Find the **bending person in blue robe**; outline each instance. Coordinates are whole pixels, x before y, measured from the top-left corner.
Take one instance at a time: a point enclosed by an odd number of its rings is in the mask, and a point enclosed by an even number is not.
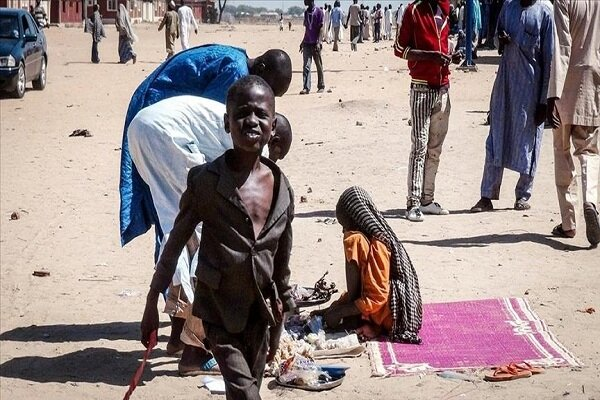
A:
[[[282,96],[287,90],[290,84],[292,74],[291,61],[287,53],[282,50],[271,49],[255,59],[248,58],[244,50],[229,46],[213,44],[188,49],[177,54],[163,63],[141,83],[132,96],[127,113],[123,133],[120,178],[120,224],[121,244],[125,245],[136,237],[148,231],[154,223],[156,231],[157,250],[163,235],[148,186],[140,176],[132,161],[128,146],[127,131],[131,122],[138,112],[148,106],[173,96],[188,95],[198,96],[224,103],[229,87],[241,77],[252,74],[262,77],[272,88],[276,96]]]
[[[481,199],[471,208],[471,212],[493,211],[492,200],[499,200],[504,167],[521,174],[515,189],[514,210],[528,210],[530,206],[528,202],[531,196],[534,178],[540,153],[553,47],[553,34],[554,24],[551,10],[543,3],[538,0],[509,0],[503,5],[498,22],[497,32],[502,56],[491,97],[490,108],[490,129],[486,144],[486,155],[481,188]]]

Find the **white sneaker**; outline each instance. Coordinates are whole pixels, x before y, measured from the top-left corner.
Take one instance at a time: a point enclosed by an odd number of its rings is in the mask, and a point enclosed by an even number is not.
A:
[[[449,211],[443,208],[442,208],[440,204],[436,202],[433,202],[425,206],[421,204],[420,209],[423,214],[438,215],[448,215]]]
[[[408,220],[414,222],[421,222],[425,219],[424,218],[421,211],[418,207],[413,206],[407,210],[406,211],[405,215]]]

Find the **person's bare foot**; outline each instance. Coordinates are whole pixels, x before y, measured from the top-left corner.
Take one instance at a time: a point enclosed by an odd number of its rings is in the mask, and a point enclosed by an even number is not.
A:
[[[172,320],[171,334],[168,342],[166,351],[168,356],[180,356],[184,348],[184,344],[181,340],[180,337],[185,321],[183,318],[173,317]]]
[[[381,334],[381,327],[366,323],[357,329],[356,328],[356,333],[360,339],[364,341],[369,340],[371,340],[377,337]]]

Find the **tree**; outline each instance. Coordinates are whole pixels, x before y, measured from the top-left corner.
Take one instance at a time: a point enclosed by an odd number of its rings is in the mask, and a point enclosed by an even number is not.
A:
[[[227,0],[219,0],[219,11],[218,22],[220,25],[224,8],[226,7]]]
[[[293,7],[289,7],[287,13],[290,15],[299,16],[303,15],[304,11],[304,9],[303,7],[295,6],[291,6]]]

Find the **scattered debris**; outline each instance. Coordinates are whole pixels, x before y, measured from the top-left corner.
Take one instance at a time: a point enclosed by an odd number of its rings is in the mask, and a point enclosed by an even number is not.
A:
[[[300,199],[300,203],[306,203],[307,201],[307,197],[305,196],[301,196]]]
[[[10,220],[16,220],[20,219],[20,213],[17,211],[15,211],[11,213]]]
[[[339,101],[337,102],[342,103],[342,99],[341,98],[337,100]]]
[[[304,144],[306,145],[321,145],[325,142],[321,141],[317,141],[319,142],[308,142]]]
[[[471,382],[476,382],[479,380],[476,376],[452,371],[444,371],[437,373],[437,377],[438,376],[442,378],[449,379],[461,380]]]
[[[328,89],[327,92],[328,93],[332,93],[333,92],[332,89]]]
[[[363,123],[359,121],[356,121],[356,126],[363,126]]]
[[[524,295],[529,295],[530,291],[530,289],[527,289],[524,293]]]
[[[309,187],[308,186],[307,193],[312,193],[312,189],[313,188]]]
[[[76,129],[68,136],[71,137],[92,137],[92,134],[86,129]]]
[[[321,243],[322,242],[322,238],[318,238],[317,241],[317,243]]]
[[[124,289],[117,295],[120,297],[126,298],[129,297],[136,297],[140,295],[140,292],[128,289]]]
[[[334,218],[330,218],[320,219],[320,218],[315,221],[318,223],[323,223],[327,225],[333,225],[337,223],[337,220]]]
[[[50,276],[50,272],[48,271],[40,270],[36,270],[35,272],[34,270],[32,275],[38,277],[45,277]]]
[[[589,307],[585,309],[578,309],[577,312],[583,313],[592,314],[596,312],[595,308],[591,307]]]

